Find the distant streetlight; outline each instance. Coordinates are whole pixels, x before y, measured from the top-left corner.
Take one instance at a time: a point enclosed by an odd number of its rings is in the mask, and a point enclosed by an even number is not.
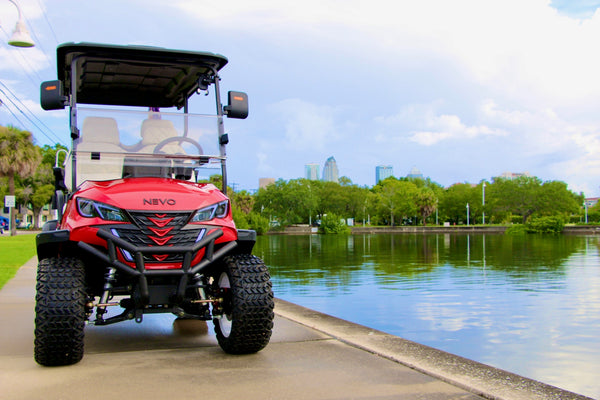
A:
[[[482,203],[483,207],[482,216],[482,224],[485,225],[485,190],[486,184],[487,183],[483,182],[482,187]]]
[[[15,47],[19,47],[23,48],[34,47],[35,45],[27,29],[24,21],[22,15],[20,8],[17,3],[13,0],[7,0],[16,6],[18,13],[18,20],[14,29],[12,35],[8,41],[8,44]]]
[[[467,225],[468,227],[470,222],[469,219],[469,204],[468,202],[466,206],[467,212]]]

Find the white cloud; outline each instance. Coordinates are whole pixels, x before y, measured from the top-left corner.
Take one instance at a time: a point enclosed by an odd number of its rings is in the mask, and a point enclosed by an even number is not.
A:
[[[381,141],[386,137],[397,140],[406,136],[409,140],[424,146],[431,146],[446,140],[463,140],[467,139],[471,140],[478,137],[487,136],[505,136],[509,134],[506,131],[489,127],[485,125],[467,125],[461,121],[460,117],[456,115],[444,114],[438,115],[436,111],[437,106],[435,105],[412,105],[401,110],[398,114],[387,117],[378,117],[375,119],[378,124],[385,126],[385,131],[397,132],[394,134],[378,135],[378,140]]]
[[[328,143],[338,136],[334,121],[335,109],[329,106],[320,106],[298,99],[286,99],[270,106],[270,110],[274,113],[274,117],[283,121],[283,127],[285,140],[282,143],[285,147],[298,150],[321,150],[325,148]]]
[[[551,106],[563,105],[570,106],[584,95],[599,99],[600,83],[596,73],[600,68],[600,53],[596,52],[596,38],[600,36],[600,12],[584,21],[563,16],[551,7],[548,0],[509,0],[499,1],[459,0],[450,2],[443,0],[404,1],[392,2],[384,0],[361,1],[309,0],[302,2],[287,2],[264,0],[249,2],[241,0],[228,2],[227,7],[201,7],[196,0],[178,1],[177,6],[208,24],[226,26],[232,30],[274,41],[284,38],[292,46],[302,43],[317,47],[325,43],[338,43],[340,53],[353,52],[358,59],[369,57],[377,64],[406,64],[426,55],[458,64],[464,74],[471,79],[508,96],[517,96],[530,104],[541,103]]]
[[[484,125],[474,126],[468,126],[461,122],[460,118],[455,115],[442,115],[438,116],[433,116],[425,122],[426,127],[432,130],[427,131],[417,131],[412,133],[410,140],[426,146],[435,144],[441,140],[456,139],[472,139],[481,136],[487,136],[491,135],[498,136],[504,136],[508,134],[504,131],[490,128]]]
[[[35,48],[30,48],[22,49],[5,47],[0,47],[0,58],[2,61],[0,64],[0,71],[9,71],[22,74],[28,74],[33,72],[40,71],[48,67],[50,62],[48,57],[40,50]]]

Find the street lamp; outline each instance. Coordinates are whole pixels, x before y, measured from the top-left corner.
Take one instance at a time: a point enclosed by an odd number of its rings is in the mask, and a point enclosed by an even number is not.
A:
[[[485,225],[485,190],[486,184],[487,183],[483,182],[482,187],[482,203],[483,207],[482,216],[482,224]]]
[[[466,206],[467,212],[467,226],[469,226],[469,204],[468,202]]]
[[[18,13],[18,20],[11,36],[8,41],[8,44],[15,47],[19,47],[26,48],[35,46],[35,45],[26,27],[24,20],[23,20],[20,8],[17,3],[13,0],[7,0],[16,6]]]

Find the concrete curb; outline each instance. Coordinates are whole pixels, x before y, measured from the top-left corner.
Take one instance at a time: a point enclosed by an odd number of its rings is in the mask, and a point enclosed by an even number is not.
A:
[[[593,399],[477,362],[395,336],[293,304],[280,299],[276,299],[275,313],[282,317],[324,333],[344,343],[394,361],[413,369],[488,399],[497,400],[527,400],[538,399],[543,400],[552,399],[593,400]]]

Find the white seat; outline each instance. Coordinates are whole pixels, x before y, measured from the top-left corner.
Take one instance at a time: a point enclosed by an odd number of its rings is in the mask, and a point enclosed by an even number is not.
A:
[[[100,117],[86,117],[82,126],[80,140],[78,144],[78,151],[92,151],[96,152],[100,151],[119,152],[123,151],[120,145],[120,138],[116,120],[114,118]]]
[[[142,122],[141,133],[141,146],[140,153],[153,153],[157,144],[167,139],[178,136],[178,133],[171,120],[157,119],[147,119]],[[178,142],[172,142],[163,146],[158,150],[162,153],[173,154],[185,154],[185,152]]]
[[[82,125],[81,134],[77,148],[77,178],[78,184],[86,180],[107,180],[122,178],[123,168],[124,151],[120,144],[120,138],[116,120],[112,118],[100,117],[86,117]]]

